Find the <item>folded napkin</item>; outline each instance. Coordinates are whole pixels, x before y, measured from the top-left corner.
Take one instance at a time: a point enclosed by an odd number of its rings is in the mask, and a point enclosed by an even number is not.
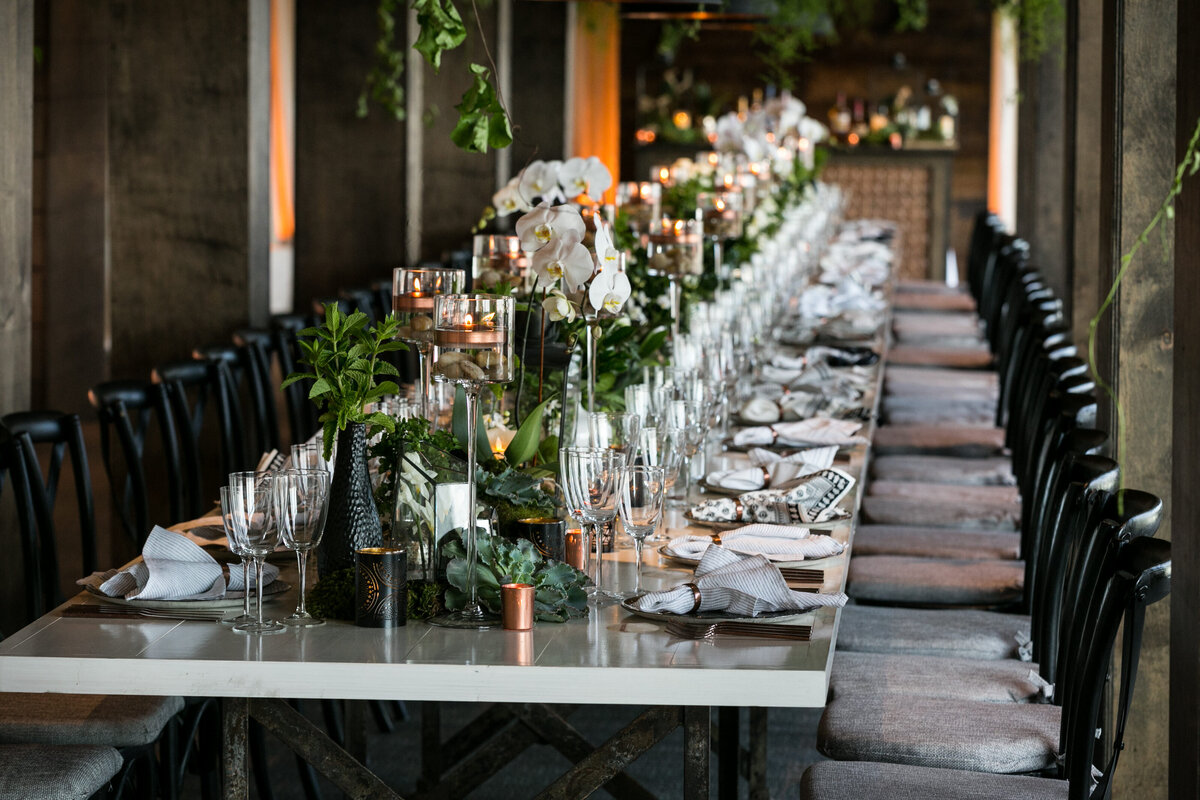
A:
[[[825,418],[815,418],[794,422],[778,423],[772,426],[750,427],[737,432],[733,438],[734,445],[741,447],[768,445],[798,446],[806,444],[841,445],[865,443],[865,438],[855,435],[862,427],[862,422]]]
[[[751,617],[770,612],[791,610],[802,611],[818,607],[843,607],[848,599],[843,593],[829,595],[794,591],[788,588],[778,568],[761,555],[741,555],[716,545],[708,547],[696,569],[694,584],[700,595],[699,612],[725,611],[733,615]],[[646,594],[636,601],[642,611],[689,614],[696,605],[692,587],[685,584],[676,588]]]
[[[710,500],[692,507],[690,511],[694,519],[711,522],[735,522],[739,521],[784,524],[811,524],[835,519],[845,513],[837,506],[854,488],[855,479],[843,471],[829,468],[801,477],[794,486],[785,491],[767,489],[745,492],[736,500],[725,498]]]
[[[711,486],[737,492],[750,492],[770,486],[778,488],[795,480],[818,471],[821,467],[802,462],[788,461],[778,461],[773,463],[748,468],[714,471],[706,475],[705,482]]]
[[[144,600],[206,600],[223,598],[227,591],[243,591],[241,570],[232,570],[227,588],[222,566],[197,544],[184,535],[155,525],[145,543],[141,560],[122,570],[111,570],[81,579],[76,584],[91,587],[108,596]],[[264,586],[278,578],[279,569],[269,564],[264,566]]]
[[[845,546],[829,535],[812,533],[806,528],[797,526],[769,524],[751,524],[735,530],[722,533],[720,537],[721,547],[748,555],[761,555],[771,560],[787,562],[823,558],[843,552]],[[712,538],[705,536],[687,535],[672,539],[667,548],[669,554],[686,558],[701,558],[712,543]]]
[[[765,364],[761,369],[761,377],[764,381],[784,385],[788,385],[799,378],[802,373],[802,369],[785,369],[773,366],[772,364]]]
[[[812,467],[814,471],[831,467],[834,462],[838,448],[837,446],[826,446],[815,448],[810,448],[785,456],[771,450],[763,448],[751,448],[747,454],[751,462],[757,466],[767,466],[779,463],[803,464]]]
[[[807,359],[803,356],[787,356],[780,354],[774,354],[770,360],[770,364],[775,367],[785,370],[802,370],[807,364]]]
[[[773,400],[759,395],[746,403],[739,411],[739,417],[743,420],[759,424],[771,424],[779,421],[781,413],[780,405]]]

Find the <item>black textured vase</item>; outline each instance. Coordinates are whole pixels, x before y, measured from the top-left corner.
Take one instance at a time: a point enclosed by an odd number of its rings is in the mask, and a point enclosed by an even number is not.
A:
[[[323,538],[318,550],[318,574],[323,576],[342,569],[355,567],[355,552],[361,548],[382,546],[382,528],[375,504],[368,468],[365,423],[349,423],[346,428],[338,433],[335,470],[329,493],[329,510]]]

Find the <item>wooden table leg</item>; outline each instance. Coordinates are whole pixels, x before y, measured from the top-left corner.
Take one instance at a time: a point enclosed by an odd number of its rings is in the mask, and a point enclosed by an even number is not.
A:
[[[740,707],[719,707],[718,712],[718,797],[722,800],[736,800],[738,796],[739,780],[740,730]]]
[[[710,708],[705,706],[686,706],[683,710],[684,732],[684,800],[709,800],[709,753],[711,745],[710,716]]]
[[[248,750],[247,741],[248,737],[249,701],[244,698],[223,698],[221,702],[222,724],[222,796],[224,800],[248,800],[249,793]]]
[[[769,800],[769,791],[767,781],[768,745],[768,707],[750,707],[749,712],[749,770],[748,779],[750,800]]]

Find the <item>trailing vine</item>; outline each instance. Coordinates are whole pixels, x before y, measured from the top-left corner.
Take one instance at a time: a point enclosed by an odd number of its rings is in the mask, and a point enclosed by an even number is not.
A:
[[[503,98],[492,81],[496,70],[484,33],[475,0],[470,0],[481,42],[491,68],[472,63],[467,67],[472,80],[455,109],[460,113],[450,139],[459,147],[469,152],[484,152],[509,146],[512,142],[512,131],[509,114]],[[403,76],[405,57],[403,48],[397,46],[397,18],[404,10],[403,0],[380,0],[377,11],[378,37],[374,49],[373,60],[357,102],[358,117],[367,117],[372,101],[397,121],[405,119]],[[463,45],[467,35],[466,25],[453,0],[412,0],[419,30],[413,48],[423,56],[437,74],[440,70],[442,54]]]
[[[1099,373],[1095,353],[1098,327],[1104,315],[1113,304],[1120,286],[1136,255],[1163,221],[1173,219],[1175,214],[1175,202],[1182,190],[1185,177],[1195,176],[1200,170],[1200,119],[1198,119],[1184,154],[1177,166],[1172,184],[1157,211],[1126,253],[1120,258],[1120,265],[1105,299],[1088,324],[1088,354],[1089,368],[1096,385],[1102,389],[1112,403],[1116,414],[1116,430],[1117,456],[1119,461],[1125,450],[1125,437],[1126,431],[1124,410],[1112,386]]]

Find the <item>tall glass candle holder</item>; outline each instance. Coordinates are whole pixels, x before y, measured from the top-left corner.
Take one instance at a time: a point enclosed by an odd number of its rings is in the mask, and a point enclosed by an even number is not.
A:
[[[702,224],[705,235],[713,249],[714,270],[718,276],[724,277],[723,248],[726,241],[741,237],[743,232],[743,199],[739,190],[722,191],[697,193],[696,219]]]
[[[661,216],[662,183],[647,181],[645,182],[623,182],[618,184],[616,195],[618,207],[625,213],[631,231],[638,235],[647,233],[652,222]]]
[[[493,627],[500,622],[496,616],[485,612],[479,604],[476,569],[477,549],[475,517],[476,499],[476,438],[479,392],[488,384],[510,382],[513,378],[513,340],[514,300],[511,296],[473,295],[443,295],[435,298],[432,360],[434,380],[462,386],[466,400],[467,422],[467,475],[469,520],[463,538],[467,564],[467,599],[462,610],[430,619],[431,624],[447,627],[482,629]]]
[[[647,271],[651,275],[668,277],[669,283],[669,295],[672,324],[672,342],[677,341],[679,336],[680,303],[681,281],[688,277],[699,277],[703,272],[702,225],[698,220],[664,218],[653,220],[647,238]]]
[[[436,421],[436,411],[431,408],[431,384],[428,358],[432,347],[434,299],[437,295],[462,293],[465,285],[465,272],[460,269],[420,269],[396,268],[393,274],[393,310],[400,325],[397,337],[415,349],[418,355],[419,379],[417,394],[419,413],[423,418]]]
[[[519,237],[508,235],[480,235],[473,236],[472,263],[472,271],[475,288],[491,288],[504,281],[521,286],[529,276],[529,257],[521,248]]]

